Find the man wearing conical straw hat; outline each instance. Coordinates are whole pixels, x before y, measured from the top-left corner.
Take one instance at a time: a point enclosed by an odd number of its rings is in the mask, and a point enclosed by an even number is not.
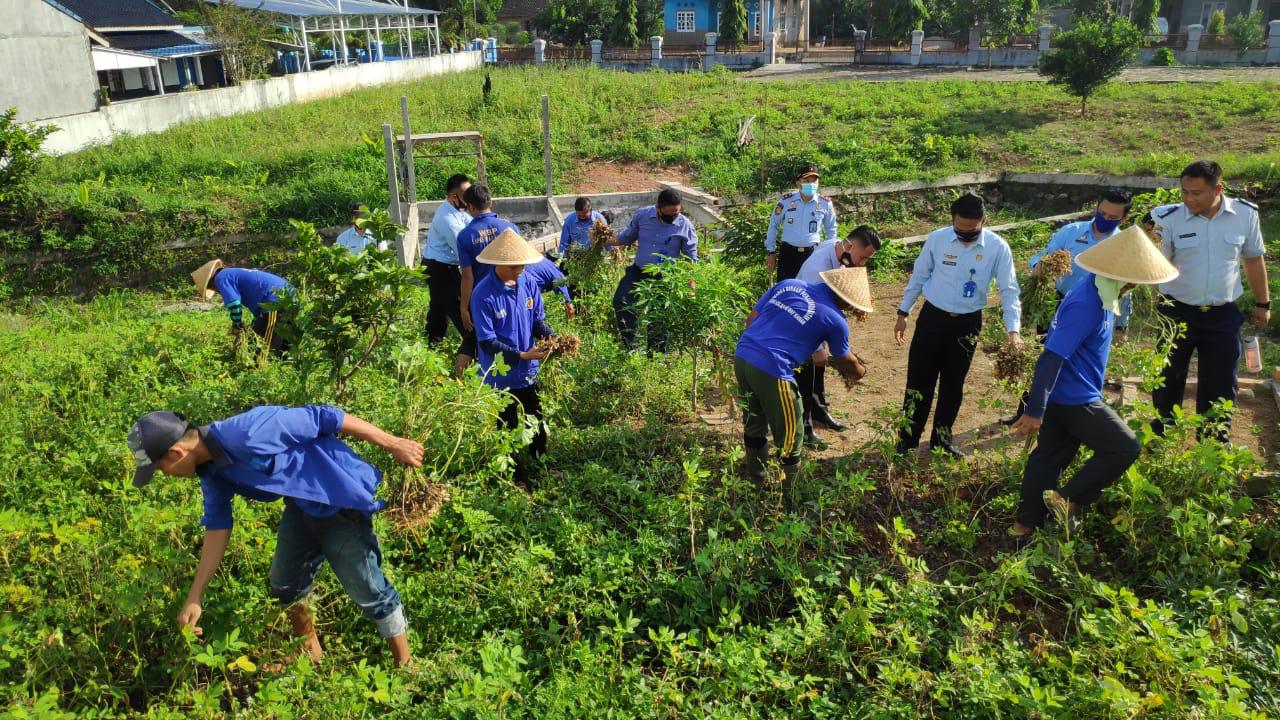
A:
[[[477,283],[470,296],[470,315],[475,329],[478,353],[477,358],[485,384],[509,393],[513,398],[499,416],[500,426],[518,428],[520,410],[537,420],[537,432],[528,449],[529,460],[523,459],[518,451],[515,457],[515,482],[527,488],[531,475],[530,460],[537,461],[546,450],[547,435],[542,416],[537,378],[541,360],[545,359],[547,352],[536,347],[536,340],[555,335],[546,322],[541,290],[535,279],[524,273],[526,266],[537,263],[544,258],[515,232],[508,229],[496,237],[476,258],[493,269]],[[500,355],[509,369],[501,375],[493,364]]]
[[[292,288],[287,280],[271,273],[256,269],[225,267],[220,259],[213,259],[190,274],[202,301],[208,302],[216,294],[220,295],[230,317],[232,334],[243,332],[243,310],[247,308],[253,316],[251,326],[255,333],[262,337],[273,354],[280,355],[288,351],[290,345],[278,328],[286,322],[288,318],[280,318],[278,310],[269,310],[267,306],[278,301],[282,292],[292,292]]]
[[[1046,335],[1044,350],[1038,360],[1025,412],[1009,429],[1020,436],[1039,432],[1038,442],[1025,465],[1018,516],[1009,533],[1021,537],[1040,527],[1049,512],[1069,527],[1077,510],[1098,498],[1137,458],[1141,447],[1135,434],[1110,406],[1103,402],[1102,388],[1121,296],[1135,285],[1170,282],[1179,274],[1140,228],[1132,226],[1076,256],[1076,264],[1087,273],[1065,296]],[[1081,444],[1093,451],[1093,455],[1068,482],[1059,488],[1060,475],[1071,464]]]
[[[772,433],[783,475],[783,498],[788,507],[794,506],[793,488],[804,442],[800,393],[793,370],[804,363],[825,341],[832,355],[829,361],[848,382],[858,382],[867,370],[849,346],[849,325],[843,313],[865,314],[874,311],[865,267],[832,269],[820,273],[820,284],[788,279],[772,287],[753,307],[735,353],[735,370],[744,411],[744,444],[746,451],[746,475],[759,486],[763,483],[765,465],[769,457],[768,435]]]

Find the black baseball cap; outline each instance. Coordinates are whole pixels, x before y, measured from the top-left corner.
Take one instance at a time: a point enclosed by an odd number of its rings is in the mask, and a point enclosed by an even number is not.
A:
[[[359,202],[352,205],[351,212],[352,216],[364,216],[366,206],[365,203]]]
[[[136,463],[133,485],[140,488],[149,483],[157,468],[156,462],[193,427],[183,415],[167,411],[155,411],[143,415],[132,427],[128,436],[128,444]]]
[[[819,177],[820,175],[816,164],[810,163],[806,163],[801,166],[796,179],[802,179],[809,176]]]

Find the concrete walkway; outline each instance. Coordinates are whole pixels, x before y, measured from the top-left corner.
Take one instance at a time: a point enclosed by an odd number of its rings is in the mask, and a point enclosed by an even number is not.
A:
[[[971,80],[993,82],[1044,81],[1033,69],[991,69],[956,67],[893,67],[795,63],[766,66],[745,74],[746,79],[762,81],[853,81],[884,82],[918,80]],[[1225,68],[1221,67],[1133,67],[1125,70],[1119,80],[1126,82],[1280,82],[1280,67]]]

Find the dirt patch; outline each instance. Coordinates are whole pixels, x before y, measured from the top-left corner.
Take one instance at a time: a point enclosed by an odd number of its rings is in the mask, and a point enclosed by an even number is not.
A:
[[[833,370],[828,370],[826,386],[832,412],[850,426],[843,434],[821,429],[817,433],[830,445],[823,450],[806,449],[806,457],[817,459],[843,457],[885,442],[892,447],[891,423],[900,417],[905,385],[908,346],[915,320],[909,320],[908,344],[898,348],[893,338],[894,311],[903,298],[903,283],[872,283],[877,312],[852,328],[851,345],[867,364],[868,376],[852,390],[846,389]],[[1008,435],[997,419],[1011,414],[1018,401],[996,381],[994,359],[980,351],[975,354],[965,387],[965,397],[954,427],[956,446],[966,451],[1019,447],[1025,440]],[[1267,462],[1280,450],[1280,415],[1268,386],[1248,387],[1252,393],[1243,393],[1238,402],[1230,439],[1236,445],[1247,447]],[[723,405],[703,414],[704,418],[735,438],[741,435],[741,418],[728,416]],[[932,418],[922,434],[921,452],[927,452]],[[1195,385],[1189,385],[1186,408],[1194,412]]]
[[[639,192],[656,190],[658,181],[670,181],[692,186],[694,181],[687,167],[679,166],[664,167],[642,162],[632,162],[595,160],[581,162],[570,174],[570,184],[573,193],[588,195],[595,193],[618,192]]]

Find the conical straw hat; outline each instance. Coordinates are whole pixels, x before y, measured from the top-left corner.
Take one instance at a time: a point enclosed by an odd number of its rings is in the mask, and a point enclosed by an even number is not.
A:
[[[544,257],[513,230],[507,229],[495,239],[477,256],[477,260],[490,265],[507,266],[527,265],[539,262]]]
[[[216,292],[208,288],[214,274],[220,269],[224,267],[221,259],[215,259],[206,263],[190,274],[197,287],[200,297],[205,301],[209,301]]]
[[[837,268],[821,272],[820,277],[832,290],[837,295],[856,309],[865,313],[874,312],[873,304],[868,279],[866,267],[854,267],[852,268]]]
[[[1171,281],[1179,275],[1179,271],[1167,260],[1160,250],[1139,227],[1135,224],[1081,253],[1074,260],[1082,268],[1097,275],[1128,283],[1141,284],[1157,284]]]

